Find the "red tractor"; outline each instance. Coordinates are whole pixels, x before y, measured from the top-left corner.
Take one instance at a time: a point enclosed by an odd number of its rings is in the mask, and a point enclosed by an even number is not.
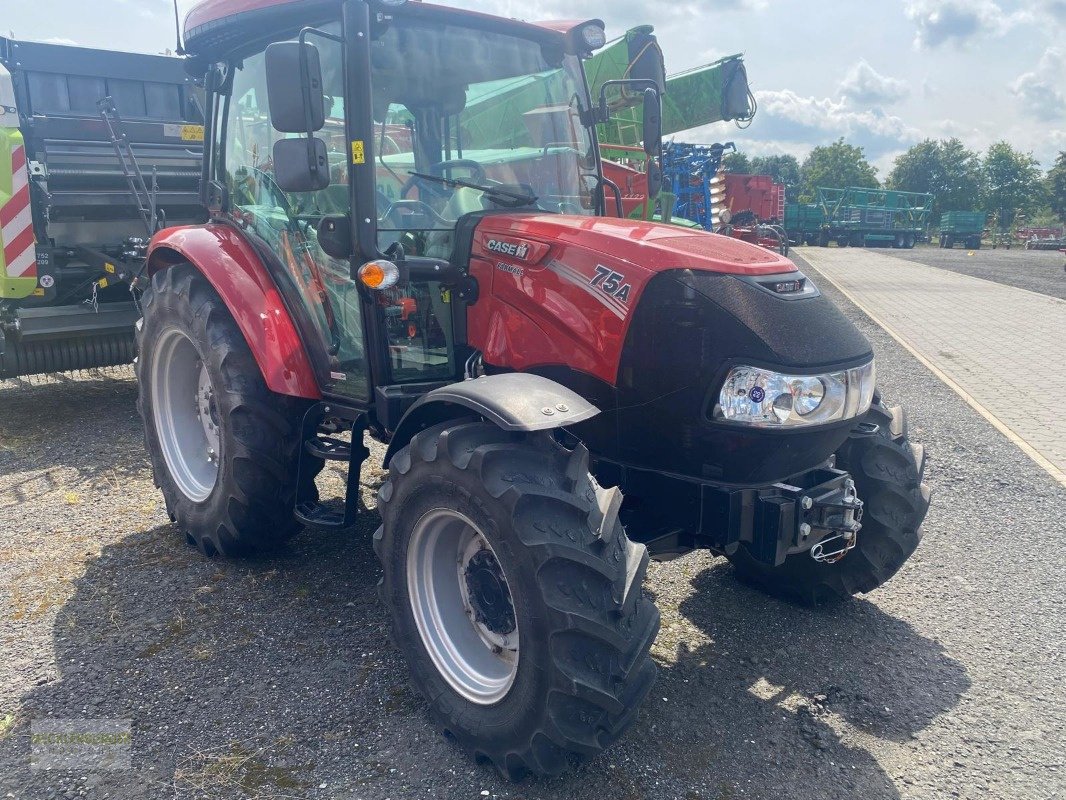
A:
[[[356,519],[365,434],[388,445],[373,545],[384,568],[380,593],[411,676],[442,728],[464,747],[510,776],[559,773],[573,754],[595,755],[629,728],[657,673],[649,654],[660,616],[642,587],[649,557],[666,559],[703,547],[728,557],[745,581],[813,603],[873,590],[893,575],[917,547],[928,502],[921,449],[909,443],[903,413],[878,399],[870,344],[790,261],[765,249],[705,232],[605,216],[612,189],[603,179],[594,130],[607,111],[588,94],[581,60],[605,42],[603,22],[532,24],[404,0],[209,0],[192,9],[183,27],[189,70],[203,79],[208,98],[202,197],[208,223],[162,230],[151,240],[138,334],[140,405],[155,477],[173,520],[205,555],[235,556],[278,545],[303,528],[344,528]],[[327,459],[348,463],[348,490],[343,509],[320,502],[314,479]],[[644,94],[648,153],[659,153],[659,87],[637,80],[631,88]],[[486,111],[502,98],[498,124],[485,125]]]

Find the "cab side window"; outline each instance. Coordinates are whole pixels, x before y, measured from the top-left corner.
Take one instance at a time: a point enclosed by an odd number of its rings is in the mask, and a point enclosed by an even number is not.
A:
[[[323,190],[312,192],[283,192],[274,179],[273,146],[277,140],[297,135],[277,132],[270,123],[264,50],[248,56],[234,66],[233,86],[222,134],[226,159],[220,176],[229,190],[232,217],[245,229],[266,244],[282,264],[295,287],[303,309],[313,321],[320,340],[315,344],[328,360],[328,373],[319,377],[326,389],[361,400],[369,395],[359,291],[350,276],[350,263],[330,258],[318,245],[316,227],[322,216],[348,213],[350,207],[345,149],[345,114],[341,50],[337,42],[323,41],[319,47],[325,89],[333,95],[328,99],[326,127],[317,135],[326,140],[331,162],[331,184]],[[339,33],[339,25],[329,26]]]

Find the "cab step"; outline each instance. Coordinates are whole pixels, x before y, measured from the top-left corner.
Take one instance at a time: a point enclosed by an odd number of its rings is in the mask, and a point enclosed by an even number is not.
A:
[[[315,529],[336,530],[353,526],[359,514],[359,485],[361,466],[370,453],[363,442],[368,423],[365,413],[357,409],[349,409],[334,403],[317,403],[306,412],[303,424],[303,445],[300,450],[297,498],[293,510],[294,516],[301,524]],[[313,481],[305,480],[304,475],[314,474],[316,460],[347,462],[347,478],[342,511],[334,501],[326,503],[320,501]],[[351,442],[323,434],[319,428],[326,419],[351,422]]]

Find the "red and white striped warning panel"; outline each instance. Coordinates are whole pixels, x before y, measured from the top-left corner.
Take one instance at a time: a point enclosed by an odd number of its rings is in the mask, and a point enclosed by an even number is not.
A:
[[[36,258],[32,225],[32,217],[25,146],[17,145],[12,150],[11,160],[12,176],[12,195],[10,200],[0,206],[0,241],[3,245],[3,254],[8,278],[29,277],[36,277]]]

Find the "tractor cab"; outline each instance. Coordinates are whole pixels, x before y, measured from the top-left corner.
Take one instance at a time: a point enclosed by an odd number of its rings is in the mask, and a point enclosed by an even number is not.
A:
[[[224,1],[197,6],[186,21],[186,47],[205,68],[213,102],[204,182],[213,214],[243,226],[290,285],[306,343],[322,392],[359,405],[374,401],[374,388],[455,381],[470,353],[461,342],[466,310],[456,301],[477,289],[460,277],[467,265],[454,259],[460,222],[507,211],[591,216],[603,213],[604,187],[594,127],[600,117],[589,96],[581,59],[605,41],[602,22],[575,23],[560,30],[419,3],[270,3],[234,15]],[[404,400],[382,414],[394,420],[410,402]],[[238,22],[243,27],[239,45],[233,37]]]

